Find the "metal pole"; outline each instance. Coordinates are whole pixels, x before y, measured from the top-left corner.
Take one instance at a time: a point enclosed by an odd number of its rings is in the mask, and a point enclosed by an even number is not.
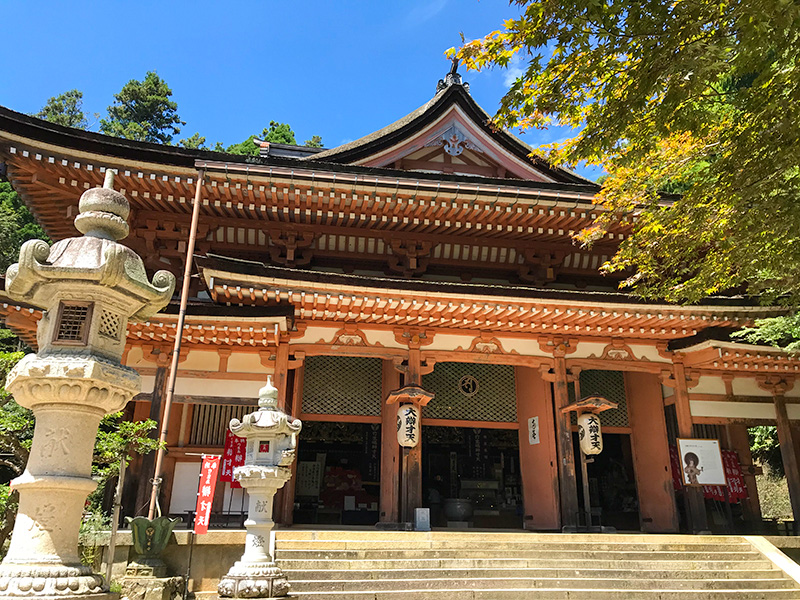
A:
[[[180,302],[179,312],[164,409],[159,440],[160,445],[157,451],[148,514],[148,519],[154,519],[161,484],[162,466],[168,429],[169,416],[175,388],[186,310],[188,302],[190,280],[199,214],[202,184],[204,176],[204,169],[199,169],[190,228]]]
[[[125,454],[121,460],[119,470],[118,480],[115,492],[111,526],[111,531],[108,550],[106,573],[106,582],[111,581],[118,528],[122,494],[126,470],[127,448]]]

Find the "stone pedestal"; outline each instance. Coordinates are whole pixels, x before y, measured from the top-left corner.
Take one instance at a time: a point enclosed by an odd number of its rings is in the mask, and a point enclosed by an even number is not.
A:
[[[284,467],[273,467],[244,466],[236,469],[235,477],[249,495],[248,518],[244,523],[247,530],[244,554],[221,580],[218,588],[220,596],[239,598],[267,598],[284,596],[288,593],[289,587],[286,577],[276,564],[270,550],[270,535],[274,525],[272,518],[274,494],[291,478],[291,469]]]
[[[173,275],[159,271],[150,284],[140,257],[115,241],[127,235],[128,202],[110,187],[114,177],[107,177],[108,188],[93,188],[82,195],[75,227],[86,235],[62,240],[51,247],[39,239],[24,243],[18,261],[6,273],[6,292],[10,298],[45,309],[37,330],[38,353],[25,356],[9,374],[6,386],[20,405],[32,409],[36,422],[29,459],[24,473],[10,483],[19,493],[19,508],[8,552],[0,568],[0,597],[104,597],[107,589],[102,577],[79,563],[78,536],[86,496],[97,487],[90,474],[97,427],[104,414],[119,411],[141,389],[138,372],[120,364],[129,317],[145,318],[163,307],[171,298],[175,283]]]
[[[241,423],[237,418],[231,421],[230,430],[238,436],[247,438],[245,465],[234,469],[233,477],[247,492],[249,497],[248,518],[244,523],[247,530],[244,554],[221,580],[218,586],[219,596],[225,598],[272,598],[286,596],[289,590],[287,578],[275,563],[270,535],[274,525],[272,518],[274,495],[291,477],[291,465],[295,457],[297,436],[303,424],[277,409],[277,391],[268,378],[267,385],[259,391],[260,410],[243,416]]]
[[[123,600],[177,600],[183,596],[185,582],[183,577],[167,577],[163,578],[145,577],[125,577],[120,581],[121,587],[121,596]]]

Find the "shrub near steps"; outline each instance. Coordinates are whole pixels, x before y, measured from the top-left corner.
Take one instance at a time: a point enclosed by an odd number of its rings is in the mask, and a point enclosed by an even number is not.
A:
[[[535,534],[531,533],[457,532],[314,531],[291,529],[276,532],[276,558],[292,585],[291,595],[299,600],[449,600],[652,599],[800,600],[800,586],[743,537],[732,536]]]

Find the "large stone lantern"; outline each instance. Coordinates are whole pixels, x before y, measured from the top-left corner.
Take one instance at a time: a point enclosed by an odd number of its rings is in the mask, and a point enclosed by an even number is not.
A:
[[[220,597],[263,598],[279,597],[287,595],[289,587],[286,577],[276,564],[270,546],[270,533],[274,525],[272,518],[274,494],[291,478],[291,465],[295,458],[297,437],[302,427],[301,421],[290,417],[277,408],[277,390],[269,380],[259,393],[259,410],[244,416],[241,421],[233,419],[230,424],[230,429],[234,434],[247,439],[245,464],[234,470],[233,477],[247,492],[249,497],[248,518],[244,523],[247,530],[244,554],[220,581],[218,590]]]
[[[19,493],[19,508],[7,556],[0,567],[0,596],[77,596],[103,594],[107,589],[102,577],[81,565],[78,550],[78,534],[86,497],[97,486],[90,477],[93,448],[99,423],[104,414],[119,411],[140,389],[140,377],[135,370],[121,365],[128,319],[145,319],[165,306],[172,296],[176,279],[169,272],[159,271],[149,283],[141,258],[128,248],[116,242],[128,235],[129,204],[123,195],[113,190],[113,173],[107,170],[105,187],[87,190],[81,197],[75,226],[84,236],[59,241],[51,247],[39,239],[24,243],[18,262],[7,269],[6,294],[13,299],[45,310],[37,329],[38,353],[25,356],[8,375],[7,387],[19,404],[33,410],[36,421],[31,451],[25,472],[10,483]]]

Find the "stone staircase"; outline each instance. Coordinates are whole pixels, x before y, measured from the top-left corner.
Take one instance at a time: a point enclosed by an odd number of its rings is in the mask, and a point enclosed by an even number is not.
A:
[[[726,599],[757,600],[800,599],[800,585],[745,537],[731,536],[550,534],[490,532],[451,532],[309,531],[293,529],[276,532],[276,559],[292,584],[291,595],[299,600],[539,600],[570,599],[601,600],[612,599],[685,600]],[[784,568],[794,568],[785,561]]]

